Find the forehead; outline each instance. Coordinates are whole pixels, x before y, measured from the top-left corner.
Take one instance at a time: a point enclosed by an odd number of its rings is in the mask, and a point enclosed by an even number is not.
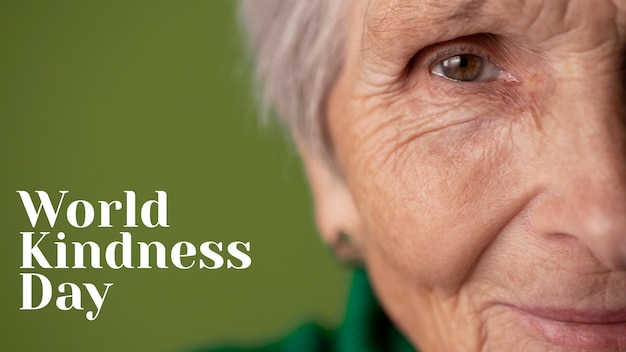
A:
[[[507,0],[453,0],[447,1],[425,0],[370,0],[367,5],[365,14],[364,31],[368,35],[386,40],[394,38],[400,39],[407,36],[429,36],[441,40],[454,38],[460,32],[467,34],[486,32],[499,33],[504,35],[525,33],[541,36],[534,39],[544,39],[575,30],[585,29],[600,34],[610,28],[611,32],[623,33],[626,26],[626,0]]]
[[[497,13],[517,16],[538,13],[545,10],[559,12],[564,15],[570,15],[570,9],[581,8],[589,8],[593,11],[584,14],[593,15],[597,12],[593,10],[608,7],[614,9],[613,15],[624,11],[626,7],[626,0],[504,0],[449,0],[445,1],[431,0],[369,0],[368,5],[368,10],[383,15],[399,15],[403,13],[407,15],[414,15],[418,13],[427,13],[437,19],[448,19],[453,20],[474,18],[478,16]]]

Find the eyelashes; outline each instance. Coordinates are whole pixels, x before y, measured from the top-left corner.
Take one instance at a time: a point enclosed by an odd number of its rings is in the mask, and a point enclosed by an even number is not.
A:
[[[429,74],[431,78],[444,79],[460,85],[471,83],[485,83],[500,80],[509,82],[517,80],[499,63],[509,63],[507,59],[501,58],[502,55],[509,56],[506,50],[495,36],[491,34],[477,34],[427,46],[418,51],[414,58],[412,71],[416,69]],[[492,55],[499,60],[492,59]]]

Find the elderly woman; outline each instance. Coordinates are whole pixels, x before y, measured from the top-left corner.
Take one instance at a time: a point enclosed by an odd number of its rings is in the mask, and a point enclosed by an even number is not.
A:
[[[346,260],[361,262],[368,276],[355,278],[356,291],[370,283],[390,322],[379,319],[368,304],[349,303],[346,326],[334,334],[301,332],[298,350],[383,351],[410,350],[394,332],[396,328],[416,350],[425,352],[448,351],[626,351],[626,115],[625,104],[626,2],[621,0],[451,0],[396,0],[310,1],[250,0],[242,6],[265,100],[273,107],[291,133],[305,165],[316,206],[316,218],[322,237]],[[357,291],[351,299],[363,300]]]

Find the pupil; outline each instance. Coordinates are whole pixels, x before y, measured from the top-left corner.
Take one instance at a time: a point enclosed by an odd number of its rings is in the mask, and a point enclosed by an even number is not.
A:
[[[442,61],[441,62],[442,75],[447,78],[458,81],[475,81],[481,74],[483,66],[482,58],[471,54],[462,54],[451,57]]]
[[[469,61],[467,57],[465,56],[460,56],[460,60],[459,65],[460,68],[464,68],[468,66],[469,65]]]

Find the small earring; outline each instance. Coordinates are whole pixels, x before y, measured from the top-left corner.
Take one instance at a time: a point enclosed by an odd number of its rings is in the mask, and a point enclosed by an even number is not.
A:
[[[357,267],[362,266],[362,260],[360,252],[353,239],[350,235],[342,231],[340,231],[335,242],[332,245],[333,250],[336,257],[339,261],[348,266]]]

